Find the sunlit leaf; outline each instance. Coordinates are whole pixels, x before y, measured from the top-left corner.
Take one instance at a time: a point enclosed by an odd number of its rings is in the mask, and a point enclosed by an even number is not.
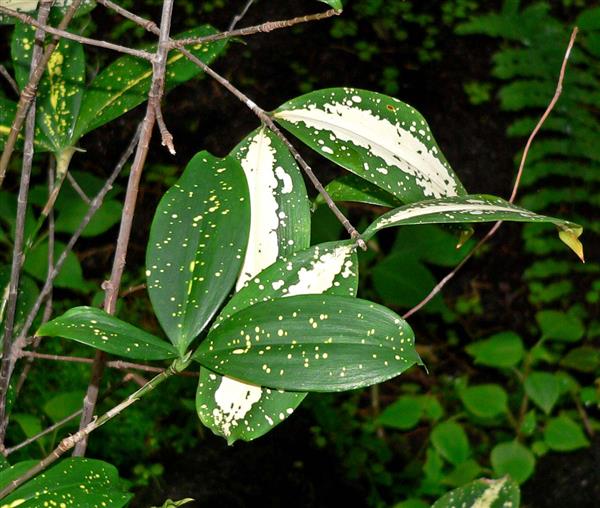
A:
[[[283,126],[309,146],[334,162],[390,193],[402,202],[408,203],[430,198],[437,198],[467,194],[465,189],[452,170],[437,145],[424,118],[410,106],[394,98],[373,92],[348,88],[333,88],[315,91],[288,101],[275,111],[274,118]]]
[[[48,506],[65,507],[104,506],[112,508],[120,508],[126,506],[133,496],[123,489],[123,482],[119,479],[116,467],[101,461],[82,458],[67,458],[27,482],[3,499],[1,508],[38,508]],[[0,472],[0,487],[4,486],[23,475],[27,470],[36,465],[37,461],[33,460],[18,463]]]
[[[189,163],[180,179],[161,199],[152,222],[146,257],[146,272],[149,296],[159,321],[172,343],[184,354],[188,346],[206,326],[230,291],[238,275],[246,248],[250,223],[250,205],[246,180],[240,164],[230,157],[219,159],[206,152],[199,152]]]
[[[479,479],[451,491],[436,501],[431,508],[461,508],[466,507],[489,508],[504,508],[511,507],[518,508],[520,505],[520,492],[516,483],[507,477],[498,480],[484,479]]]
[[[561,231],[568,230],[579,237],[583,229],[575,223],[551,217],[540,215],[511,204],[499,197],[486,195],[469,195],[464,196],[424,201],[401,207],[390,211],[377,218],[362,235],[365,240],[369,239],[378,231],[385,228],[404,225],[470,223],[504,221],[552,223]]]
[[[42,325],[36,332],[36,336],[56,336],[73,340],[115,355],[138,360],[156,360],[173,358],[177,356],[177,352],[171,344],[156,337],[99,309],[90,307],[76,307],[71,309],[64,314]]]
[[[146,101],[152,78],[152,67],[151,62],[125,54],[100,72],[90,84],[83,97],[80,116],[75,127],[74,138],[79,138],[84,134],[116,118]],[[201,73],[200,69],[194,64],[188,61],[181,53],[173,51],[168,56],[165,87],[167,91]],[[188,50],[209,65],[225,48],[226,42],[222,40],[199,45],[189,46]],[[216,33],[216,29],[207,24],[180,34],[173,38],[200,37]],[[148,51],[153,51],[152,46]]]
[[[323,295],[301,295],[260,303],[240,311],[214,328],[195,353],[195,359],[212,370],[249,382],[273,388],[309,391],[340,391],[374,384],[396,376],[421,361],[414,348],[414,335],[407,323],[390,310],[371,302],[350,297]]]

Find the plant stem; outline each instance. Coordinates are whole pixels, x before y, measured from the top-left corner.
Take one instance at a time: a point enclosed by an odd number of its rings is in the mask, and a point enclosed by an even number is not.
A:
[[[25,87],[21,92],[14,119],[9,133],[5,143],[4,150],[0,159],[0,188],[1,188],[8,166],[11,157],[15,147],[17,139],[32,101],[36,94],[39,82],[52,55],[59,41],[59,37],[55,36],[47,46],[35,69],[31,74],[29,81]],[[73,0],[69,8],[60,23],[57,29],[65,30],[71,21],[82,0]]]
[[[139,50],[112,43],[106,41],[98,40],[78,35],[59,28],[55,28],[39,21],[29,15],[1,6],[0,7],[0,13],[15,18],[44,32],[55,36],[64,39],[72,40],[79,43],[98,47],[111,50],[147,60],[153,60],[153,54],[143,50]]]
[[[228,31],[232,31],[235,27],[244,17],[254,2],[256,0],[247,0],[247,1],[240,13],[235,15],[230,24],[228,28]]]
[[[153,76],[145,116],[141,126],[140,137],[130,175],[128,183],[110,279],[104,283],[105,294],[104,309],[108,314],[114,314],[122,276],[124,270],[135,208],[141,176],[147,155],[155,121],[157,109],[160,105],[164,84],[166,65],[169,47],[171,20],[174,0],[164,0],[162,12],[158,47],[153,60]],[[106,354],[98,350],[93,366],[91,378],[84,401],[83,410],[80,425],[80,430],[84,429],[91,421],[96,401],[104,364],[106,363]],[[87,437],[83,436],[74,450],[74,456],[84,456],[87,444]]]
[[[554,95],[543,114],[528,138],[519,166],[509,201],[511,204],[515,201],[529,150],[534,139],[556,104],[562,92],[562,86],[566,70],[566,66],[578,32],[578,28],[574,27],[572,31],[568,45],[562,63]],[[474,254],[478,252],[481,248],[496,232],[502,224],[502,221],[498,221],[454,269],[441,280],[422,301],[405,313],[402,317],[407,319],[422,308],[438,294],[442,289],[466,263]]]
[[[13,342],[14,323],[21,269],[22,265],[25,223],[28,201],[29,186],[33,161],[34,149],[34,137],[36,110],[34,98],[26,115],[25,138],[20,183],[17,204],[17,209],[11,271],[8,293],[4,331],[2,363],[0,369],[0,411],[0,451],[4,451],[4,439],[8,422],[6,407],[6,394],[12,372],[12,361],[11,357]],[[30,70],[30,81],[41,58],[43,47],[44,33],[38,29],[35,34],[35,39]],[[40,6],[38,16],[41,22],[45,23],[49,15],[52,1],[44,0]]]
[[[117,416],[124,410],[152,391],[159,385],[170,377],[185,369],[191,360],[189,358],[184,360],[180,359],[174,361],[169,368],[156,376],[143,386],[107,412],[92,421],[87,425],[74,434],[67,437],[62,440],[53,452],[21,476],[11,482],[0,491],[0,500],[11,493],[21,485],[44,470],[77,444],[86,438],[92,432],[112,419]]]

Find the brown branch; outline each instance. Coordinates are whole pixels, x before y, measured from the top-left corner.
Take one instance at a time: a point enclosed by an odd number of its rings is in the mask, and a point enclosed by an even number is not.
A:
[[[66,177],[68,181],[71,186],[83,201],[88,205],[91,203],[90,199],[83,190],[75,179],[70,172],[67,172]]]
[[[39,82],[44,72],[50,58],[59,42],[59,37],[54,37],[46,47],[43,55],[32,74],[26,86],[21,92],[14,119],[9,133],[4,146],[4,150],[0,159],[0,188],[1,188],[6,172],[20,132],[33,99],[36,95]],[[71,21],[82,0],[73,0],[73,1],[60,23],[57,29],[65,30]]]
[[[4,330],[2,363],[0,369],[0,452],[4,451],[4,439],[8,422],[6,406],[6,392],[8,388],[12,371],[13,360],[12,356],[14,325],[19,284],[23,257],[23,249],[25,237],[25,223],[28,201],[29,188],[34,152],[34,139],[36,108],[34,98],[26,116],[24,149],[17,205],[14,243],[13,247],[11,272],[9,284]],[[44,33],[38,29],[35,34],[35,40],[30,68],[30,81],[42,56]],[[52,3],[50,0],[45,0],[41,3],[38,15],[41,22],[45,23],[49,15]]]
[[[133,13],[125,9],[119,5],[115,3],[110,0],[97,0],[97,2],[105,7],[114,11],[118,14],[130,20],[139,25],[146,30],[153,33],[157,35],[160,33],[160,29],[152,20],[148,20]]]
[[[153,76],[148,98],[146,113],[142,124],[140,138],[132,166],[128,183],[110,279],[104,283],[105,292],[104,309],[108,314],[114,314],[122,276],[124,270],[135,208],[141,176],[147,155],[155,121],[157,108],[160,104],[164,86],[167,58],[169,50],[169,41],[173,4],[174,0],[164,0],[163,5],[158,46],[153,59]],[[80,432],[87,428],[92,419],[103,368],[106,361],[106,354],[98,350],[92,369],[92,375],[84,401],[83,411],[80,422]],[[74,456],[84,456],[87,445],[87,435],[83,435],[75,447]]]
[[[55,28],[44,23],[41,23],[34,18],[26,14],[1,6],[0,7],[0,13],[15,18],[44,32],[60,38],[71,40],[85,45],[89,45],[111,50],[147,60],[151,61],[153,58],[153,54],[143,50],[139,50],[101,40],[98,40],[75,34],[59,28]]]
[[[232,20],[228,28],[228,31],[232,31],[237,25],[245,16],[254,2],[256,0],[247,0],[247,1],[240,13],[236,14]]]
[[[141,290],[142,290],[146,289],[147,285],[145,283],[141,283],[141,284],[136,285],[128,288],[127,289],[122,291],[119,296],[122,298],[126,297]]]
[[[234,37],[253,35],[259,33],[267,33],[272,31],[291,27],[298,24],[326,19],[338,15],[342,12],[331,9],[324,12],[311,15],[307,15],[284,20],[272,21],[249,27],[223,32],[207,36],[181,39],[171,41],[171,49],[178,49],[188,45],[201,44]]]
[[[18,86],[16,82],[12,76],[8,71],[4,65],[0,64],[0,75],[2,75],[6,80],[10,86],[11,88],[16,94],[19,97],[20,93]]]
[[[564,55],[554,95],[552,99],[530,135],[525,146],[521,159],[509,201],[512,204],[516,198],[521,179],[528,153],[534,139],[556,104],[562,92],[562,87],[566,70],[567,63],[578,32],[578,28],[574,27],[571,34],[567,49]],[[404,320],[408,318],[417,312],[433,299],[467,262],[496,232],[502,224],[502,221],[498,221],[494,225],[486,234],[455,268],[442,279],[423,300],[403,315]]]

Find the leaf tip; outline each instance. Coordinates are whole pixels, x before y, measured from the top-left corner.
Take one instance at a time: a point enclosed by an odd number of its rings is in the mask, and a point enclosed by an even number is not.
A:
[[[581,242],[578,238],[582,232],[582,228],[581,227],[577,228],[563,228],[559,229],[559,236],[560,240],[568,246],[580,259],[585,264],[585,260],[583,246]]]

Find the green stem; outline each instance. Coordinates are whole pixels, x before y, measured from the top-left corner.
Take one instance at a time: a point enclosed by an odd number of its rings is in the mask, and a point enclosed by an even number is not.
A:
[[[65,453],[74,447],[77,443],[85,438],[92,432],[118,415],[128,407],[152,391],[168,378],[185,370],[191,361],[191,353],[182,358],[175,360],[167,369],[156,376],[143,386],[123,400],[122,402],[91,422],[85,427],[74,434],[66,437],[60,443],[50,454],[21,476],[8,484],[0,492],[0,499],[4,498],[24,483],[44,470],[56,461]]]

